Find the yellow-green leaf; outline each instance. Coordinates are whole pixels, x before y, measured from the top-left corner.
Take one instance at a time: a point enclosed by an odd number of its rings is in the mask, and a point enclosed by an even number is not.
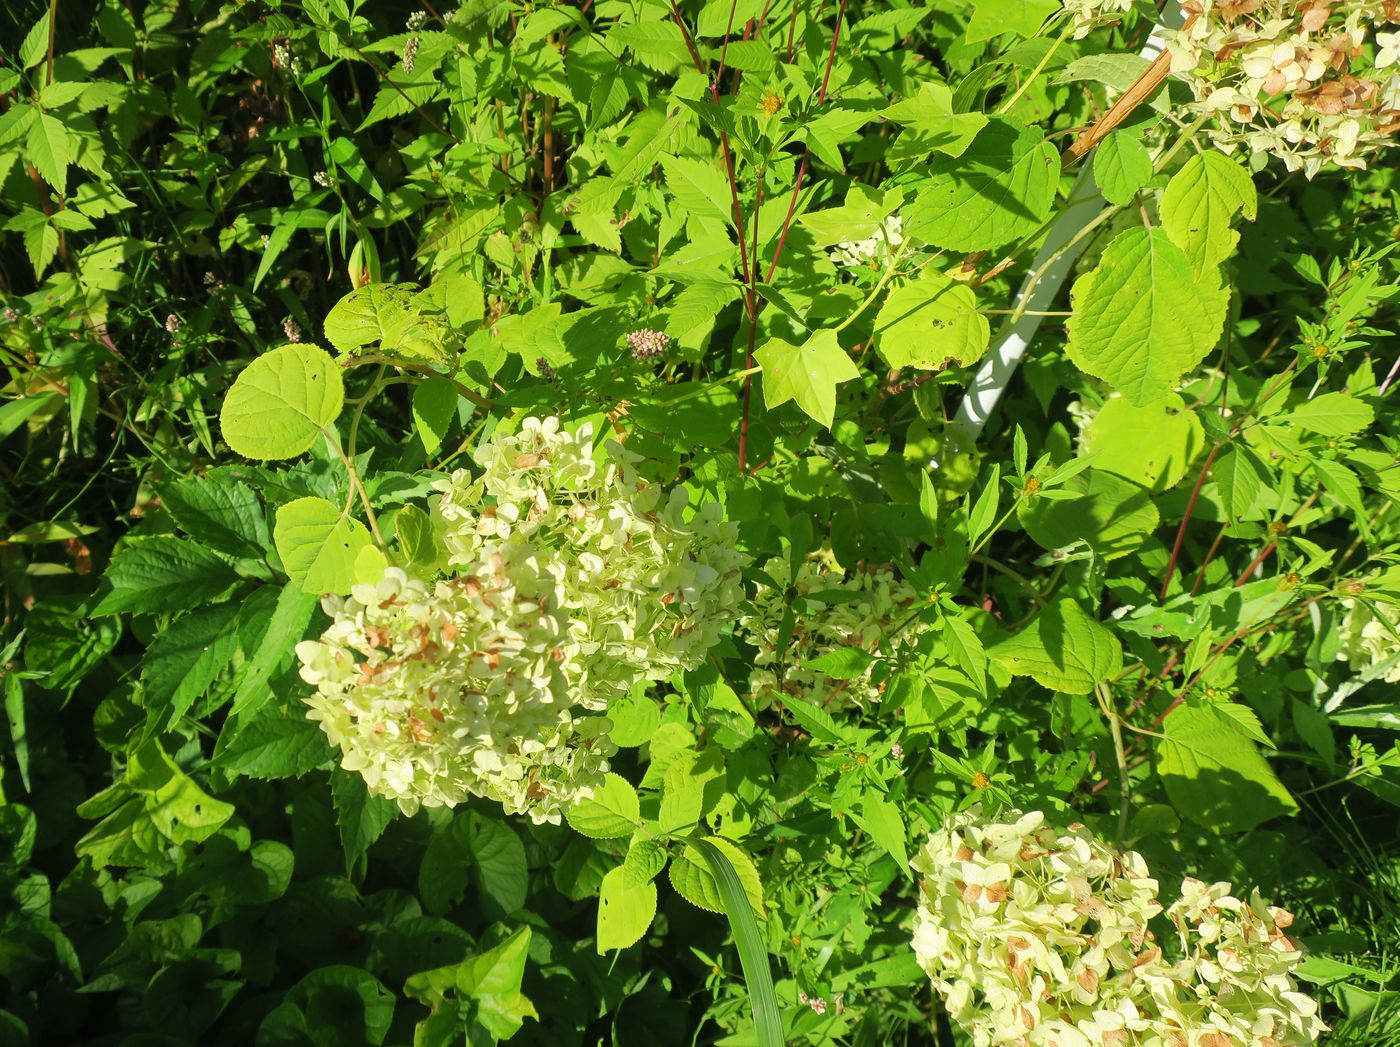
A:
[[[220,420],[225,441],[236,452],[254,460],[290,459],[312,448],[325,427],[335,421],[344,403],[343,382],[338,368],[324,349],[308,344],[289,344],[271,351],[254,360],[235,381],[224,401]]]
[[[1074,600],[1064,599],[1048,605],[1018,634],[989,648],[986,654],[1014,675],[1028,675],[1047,688],[1065,694],[1090,694],[1097,683],[1107,680],[1122,668],[1122,646],[1115,634],[1089,616]]]
[[[792,399],[809,416],[829,428],[834,418],[837,385],[859,378],[859,370],[840,346],[835,331],[826,330],[815,333],[799,347],[779,338],[772,339],[756,352],[755,358],[762,368],[765,404],[770,410]]]
[[[970,364],[986,352],[990,336],[989,322],[977,310],[976,296],[970,288],[941,275],[932,273],[900,286],[890,293],[876,318],[875,329],[879,353],[892,368],[910,367],[936,369]]]
[[[347,594],[356,582],[356,562],[362,551],[371,545],[371,538],[365,526],[325,499],[305,496],[278,508],[274,530],[274,544],[291,581],[305,592],[315,594]]]

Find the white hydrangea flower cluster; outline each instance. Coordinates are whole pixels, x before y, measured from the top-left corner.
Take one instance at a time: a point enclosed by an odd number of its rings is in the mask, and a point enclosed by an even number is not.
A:
[[[1082,39],[1095,29],[1119,21],[1123,15],[1132,9],[1132,0],[1066,0],[1064,7],[1071,14],[1074,24],[1073,39]]]
[[[813,660],[838,648],[856,646],[870,654],[910,612],[919,596],[915,588],[887,567],[865,568],[843,573],[829,549],[808,556],[793,579],[788,559],[772,558],[763,567],[776,586],[761,584],[752,599],[752,611],[739,619],[739,636],[757,649],[749,682],[751,694],[761,700],[777,690],[807,698],[819,688],[831,686],[829,679],[806,666]],[[858,704],[879,699],[880,690],[867,673],[843,686],[842,694]],[[790,597],[796,620],[784,651],[778,647]]]
[[[461,469],[433,484],[441,493],[433,518],[449,564],[446,576],[431,582],[390,567],[377,585],[357,585],[349,598],[327,597],[323,606],[334,621],[320,639],[297,645],[304,679],[316,687],[310,714],[343,752],[342,767],[362,774],[373,793],[395,799],[407,814],[422,806],[451,806],[474,794],[501,802],[508,813],[526,813],[537,822],[553,822],[601,782],[612,752],[605,709],[639,682],[698,665],[741,596],[737,528],[711,503],[690,512],[683,488],[666,493],[639,478],[627,453],[613,442],[596,462],[589,425],[571,434],[554,418],[528,418],[514,434],[494,436],[478,453],[479,476]]]
[[[954,1018],[969,1032],[976,1047],[1284,1047],[1313,1043],[1324,1030],[1314,1001],[1297,991],[1289,972],[1301,961],[1301,953],[1282,931],[1293,919],[1284,911],[1230,897],[1230,884],[1207,886],[1189,878],[1167,916],[1178,930],[1182,959],[1168,960],[1148,924],[1163,911],[1157,885],[1140,854],[1112,849],[1081,824],[1059,829],[1047,826],[1042,812],[1011,812],[1004,821],[988,820],[974,807],[934,834],[912,865],[923,876],[912,948]]]
[[[1385,28],[1398,17],[1392,0],[1187,0],[1184,9],[1197,15],[1191,24],[1167,35],[1174,73],[1186,81],[1195,95],[1197,111],[1217,118],[1210,135],[1217,146],[1228,153],[1241,148],[1254,155],[1269,154],[1281,158],[1289,171],[1301,170],[1311,179],[1325,164],[1362,169],[1380,151],[1392,146],[1400,123],[1400,38]]]
[[[1400,653],[1400,607],[1349,599],[1341,601],[1347,612],[1340,626],[1342,646],[1336,658],[1347,660],[1354,671],[1361,671],[1396,658]],[[1400,682],[1400,660],[1384,671],[1381,678],[1386,682],[1395,683]]]
[[[890,216],[884,220],[871,237],[858,241],[840,241],[829,254],[831,261],[851,269],[879,268],[887,264],[897,247],[903,243],[902,220],[897,216]]]

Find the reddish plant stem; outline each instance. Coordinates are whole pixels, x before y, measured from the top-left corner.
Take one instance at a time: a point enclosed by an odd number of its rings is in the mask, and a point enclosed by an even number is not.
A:
[[[786,214],[774,251],[765,282],[771,284],[777,271],[799,198],[810,158],[810,148],[805,145]],[[824,105],[827,98],[830,77],[838,45],[847,0],[840,0],[825,69],[817,100],[817,107]],[[753,366],[753,350],[758,310],[756,299],[756,285],[758,277],[758,216],[755,212],[754,245],[754,262],[752,268],[745,264],[751,275],[749,297],[754,306],[750,311],[750,343],[747,367],[751,370]],[[743,387],[743,404],[740,424],[738,466],[741,473],[746,471],[747,442],[752,388],[752,374],[745,375]]]
[[[1195,581],[1190,592],[1193,597],[1197,594],[1204,580],[1204,572],[1218,550],[1229,526],[1222,526],[1215,539],[1198,569]]]
[[[744,228],[744,221],[737,188],[736,169],[727,132],[720,130],[720,140],[731,196],[731,210],[738,237],[741,263],[741,274],[746,285],[750,289],[746,296],[746,305],[751,315],[755,306]],[[683,40],[696,69],[708,79],[712,100],[717,107],[720,102],[718,87],[718,76],[710,79],[687,28],[675,0],[669,0],[673,19],[682,33]]]
[[[1276,541],[1271,540],[1250,563],[1239,577],[1235,583],[1235,588],[1244,585],[1265,560],[1277,547]]]
[[[1223,446],[1223,442],[1215,442],[1199,474],[1189,499],[1173,545],[1164,580],[1159,596],[1159,603],[1165,602],[1194,509],[1205,480],[1214,461]]]

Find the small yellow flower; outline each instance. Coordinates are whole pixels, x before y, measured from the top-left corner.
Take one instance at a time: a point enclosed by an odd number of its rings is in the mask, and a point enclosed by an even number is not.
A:
[[[770,117],[776,114],[778,110],[784,105],[784,99],[771,91],[764,96],[761,107],[765,115]]]
[[[979,771],[974,774],[972,778],[972,786],[976,789],[980,790],[985,789],[991,784],[990,778],[984,773]]]

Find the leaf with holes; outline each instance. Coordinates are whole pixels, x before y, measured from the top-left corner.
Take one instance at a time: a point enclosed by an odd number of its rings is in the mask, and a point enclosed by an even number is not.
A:
[[[325,427],[336,421],[344,402],[344,387],[339,370],[325,350],[308,344],[287,344],[255,359],[238,377],[223,402],[221,426],[225,441],[236,453],[258,460],[288,459],[299,455],[313,447]]]

